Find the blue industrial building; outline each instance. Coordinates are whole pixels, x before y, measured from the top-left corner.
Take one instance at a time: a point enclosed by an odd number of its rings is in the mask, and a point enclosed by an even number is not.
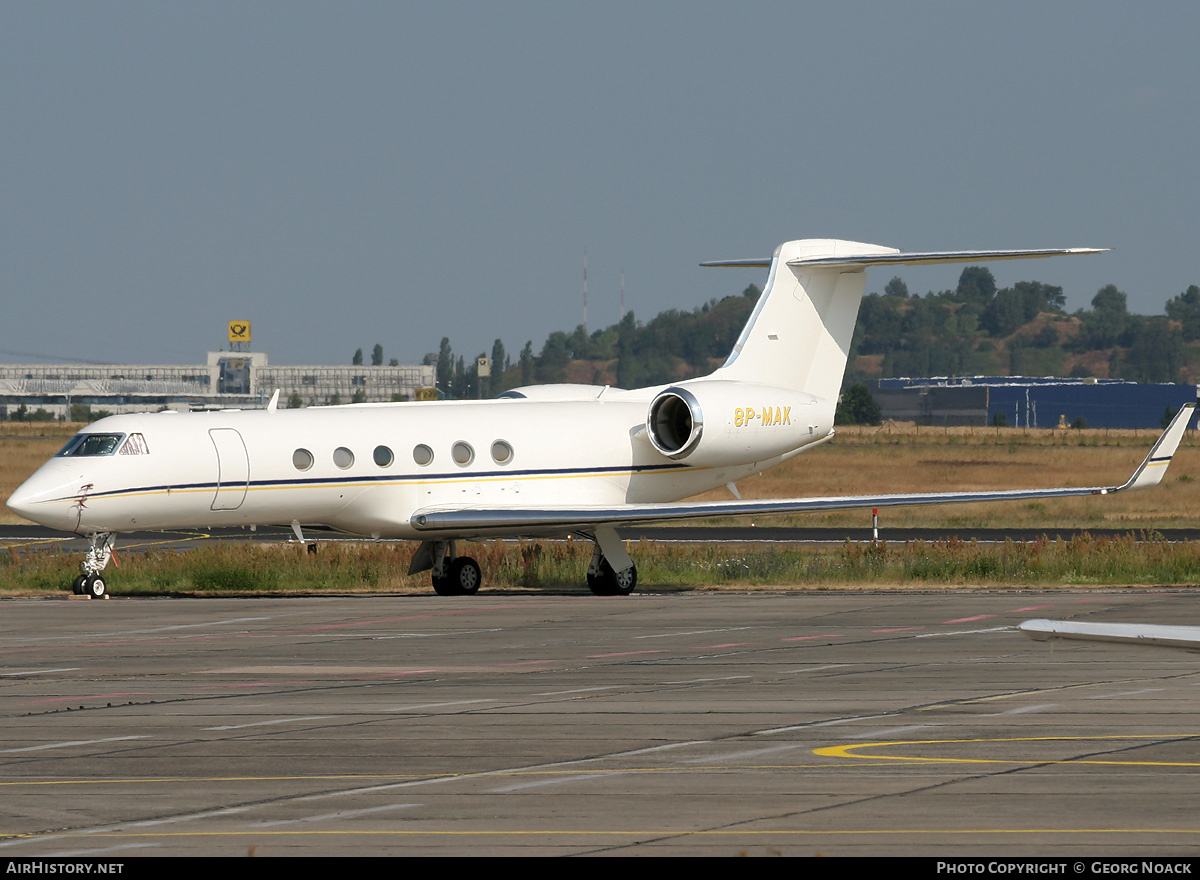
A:
[[[1010,377],[933,377],[880,379],[876,398],[886,418],[932,425],[992,425],[999,420],[1010,426],[1050,428],[1073,424],[1080,418],[1089,428],[1161,428],[1166,411],[1176,412],[1184,404],[1197,401],[1197,386],[1189,384],[1141,384],[1124,380]]]

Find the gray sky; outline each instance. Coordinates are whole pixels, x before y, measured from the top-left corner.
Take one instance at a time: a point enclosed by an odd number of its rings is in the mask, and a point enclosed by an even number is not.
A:
[[[765,279],[765,271],[699,270],[701,259],[763,256],[787,238],[839,237],[914,250],[1091,246],[1115,248],[1103,256],[992,265],[1000,285],[1030,278],[1063,285],[1072,311],[1110,282],[1128,293],[1131,311],[1159,314],[1165,301],[1200,279],[1197,253],[1200,4],[1193,2],[838,2],[560,2],[536,3],[73,3],[7,2],[0,9],[0,361],[22,361],[13,350],[115,362],[190,363],[224,343],[227,320],[254,321],[254,346],[279,363],[341,363],[379,341],[387,356],[413,363],[448,335],[456,352],[470,357],[501,337],[511,353],[581,322],[581,258],[588,246],[591,330],[617,320],[620,268],[625,267],[628,306],[645,321],[664,308],[688,309]],[[901,271],[914,293],[954,286],[959,267]],[[881,290],[893,270],[872,273],[867,290]]]

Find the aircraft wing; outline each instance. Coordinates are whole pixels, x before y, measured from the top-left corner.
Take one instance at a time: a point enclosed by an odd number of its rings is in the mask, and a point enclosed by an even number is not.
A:
[[[1110,642],[1135,644],[1145,646],[1179,648],[1200,653],[1200,627],[1119,623],[1096,623],[1037,619],[1026,621],[1017,628],[1030,638],[1040,641],[1059,640],[1073,640],[1091,642]]]
[[[621,526],[716,517],[798,513],[842,509],[948,503],[1001,501],[1108,494],[1153,486],[1162,480],[1197,404],[1185,404],[1126,482],[1117,486],[842,496],[741,501],[646,503],[603,506],[559,506],[478,508],[462,506],[439,506],[417,510],[409,520],[416,530],[433,533],[444,532],[461,537],[512,534],[549,534],[607,526]]]

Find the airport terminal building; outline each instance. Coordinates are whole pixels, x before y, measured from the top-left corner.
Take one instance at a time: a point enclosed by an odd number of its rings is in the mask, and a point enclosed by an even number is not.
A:
[[[255,407],[264,406],[277,388],[280,392],[280,406],[389,401],[418,399],[435,386],[435,365],[372,366],[362,365],[271,365],[265,352],[209,351],[204,365],[130,365],[110,364],[0,365],[0,419],[9,419],[22,405],[29,414],[41,409],[56,419],[69,419],[72,406],[84,406],[113,413]]]

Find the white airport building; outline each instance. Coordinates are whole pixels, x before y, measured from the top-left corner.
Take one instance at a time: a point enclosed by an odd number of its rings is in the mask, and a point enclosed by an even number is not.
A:
[[[111,413],[255,407],[264,406],[276,390],[280,391],[280,406],[404,400],[426,397],[435,384],[435,365],[372,366],[366,365],[270,365],[267,353],[242,351],[209,352],[204,365],[56,364],[0,365],[0,418],[7,419],[23,405],[30,415],[41,409],[56,419],[69,419],[73,404]]]

